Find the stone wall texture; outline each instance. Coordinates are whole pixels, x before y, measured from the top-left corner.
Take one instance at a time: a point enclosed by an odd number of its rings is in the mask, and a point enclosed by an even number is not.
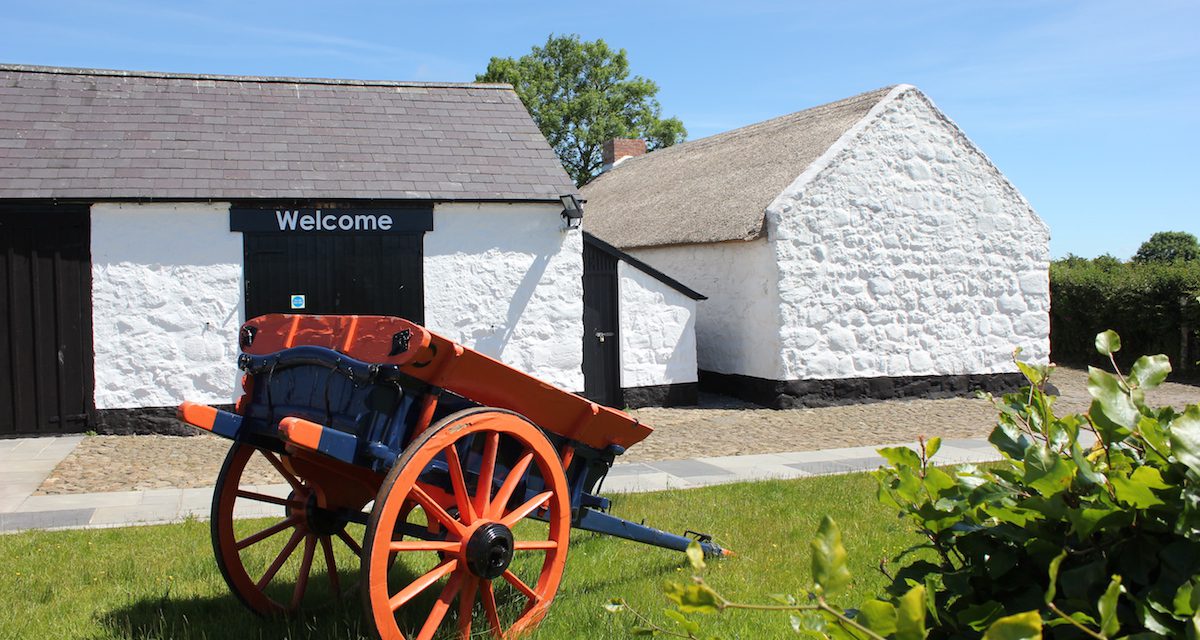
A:
[[[184,400],[223,404],[232,401],[236,382],[237,331],[242,319],[242,237],[228,230],[228,204],[97,204],[92,207],[92,289],[97,409],[172,406]]]
[[[582,359],[582,232],[563,228],[561,205],[447,204],[434,207],[434,230],[425,235],[425,290],[426,324],[435,332],[570,391],[583,390]]]
[[[1016,371],[1010,357],[1014,347],[1023,347],[1027,359],[1046,363],[1049,352],[1048,228],[985,155],[918,90],[902,86],[873,110],[826,163],[801,177],[767,208],[768,235],[779,269],[783,379],[828,379],[997,373]]]
[[[771,248],[766,239],[747,242],[728,242],[703,245],[683,245],[630,249],[631,254],[706,296],[697,306],[696,334],[698,366],[701,370],[753,376],[768,379],[781,379],[778,275]]]
[[[618,261],[618,303],[621,375],[622,388],[645,387],[697,382],[696,340],[695,335],[696,301],[623,261]]]

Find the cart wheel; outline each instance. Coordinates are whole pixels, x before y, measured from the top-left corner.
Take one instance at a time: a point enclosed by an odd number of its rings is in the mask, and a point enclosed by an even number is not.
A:
[[[454,413],[429,429],[407,447],[380,487],[367,527],[362,560],[364,607],[379,636],[386,640],[430,640],[442,625],[456,600],[454,620],[446,624],[456,638],[469,638],[478,607],[481,621],[495,637],[512,638],[532,628],[544,617],[561,581],[570,533],[570,493],[558,455],[536,425],[509,411],[481,408]],[[401,556],[389,579],[388,558],[392,553]],[[419,505],[404,518],[404,504]],[[522,521],[545,520],[549,526]]]
[[[363,494],[366,487],[355,488],[353,481],[346,483],[332,496],[322,488],[321,483],[331,484],[337,476],[319,471],[321,462],[312,460],[302,461],[291,455],[272,452],[236,442],[229,451],[215,486],[211,516],[211,535],[218,566],[229,587],[244,605],[260,615],[285,613],[306,604],[305,599],[315,558],[319,555],[325,567],[332,594],[340,594],[342,586],[334,548],[345,544],[357,557],[362,555],[360,545],[346,529],[349,514],[359,513],[370,497],[354,498],[353,493]],[[235,509],[247,503],[260,507],[264,504],[279,505],[283,519],[249,536],[235,529]],[[243,473],[254,458],[265,460],[280,476],[273,484],[287,483],[291,490],[286,497],[264,493],[260,488],[243,482]],[[302,554],[299,563],[288,562],[299,550]],[[294,581],[290,589],[286,588],[287,577]],[[298,466],[304,470],[303,478],[297,471]]]

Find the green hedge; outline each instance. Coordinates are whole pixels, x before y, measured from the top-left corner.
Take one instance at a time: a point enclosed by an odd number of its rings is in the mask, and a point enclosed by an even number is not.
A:
[[[1051,348],[1053,361],[1068,364],[1102,366],[1105,362],[1097,358],[1094,341],[1096,334],[1110,328],[1122,336],[1127,354],[1166,353],[1177,371],[1193,370],[1200,355],[1200,305],[1195,301],[1200,292],[1200,262],[1152,263],[1141,264],[1123,263],[1107,257],[1089,260],[1072,257],[1052,263],[1050,271],[1051,299]],[[1187,358],[1180,358],[1184,329],[1190,334]]]

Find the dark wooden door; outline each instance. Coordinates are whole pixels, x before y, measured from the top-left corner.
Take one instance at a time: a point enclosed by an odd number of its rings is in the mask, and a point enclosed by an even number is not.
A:
[[[87,430],[94,407],[94,380],[91,311],[90,219],[86,207],[46,206],[0,207],[0,436],[66,433]]]
[[[585,242],[583,253],[584,272],[583,281],[584,306],[583,367],[585,382],[584,396],[597,403],[620,408],[623,402],[620,384],[620,365],[619,352],[617,259]]]
[[[246,313],[248,318],[270,313],[351,314],[394,315],[423,324],[423,234],[340,235],[332,234],[294,235],[246,233],[244,237]],[[304,309],[293,309],[291,301],[293,295],[304,295]]]

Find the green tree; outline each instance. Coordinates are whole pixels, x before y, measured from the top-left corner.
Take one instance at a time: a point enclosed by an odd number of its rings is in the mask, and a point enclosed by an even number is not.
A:
[[[1178,260],[1189,261],[1200,259],[1200,243],[1195,235],[1185,232],[1168,231],[1154,233],[1151,238],[1142,244],[1133,258],[1134,262],[1140,263],[1157,262],[1173,262]]]
[[[550,36],[544,45],[517,59],[492,57],[485,72],[476,76],[477,82],[502,82],[511,84],[577,185],[583,186],[600,172],[602,143],[613,138],[645,138],[649,150],[670,146],[684,140],[687,132],[679,118],[661,118],[661,107],[656,97],[658,86],[652,80],[630,74],[626,50],[612,50],[603,40],[582,42],[578,35]]]

